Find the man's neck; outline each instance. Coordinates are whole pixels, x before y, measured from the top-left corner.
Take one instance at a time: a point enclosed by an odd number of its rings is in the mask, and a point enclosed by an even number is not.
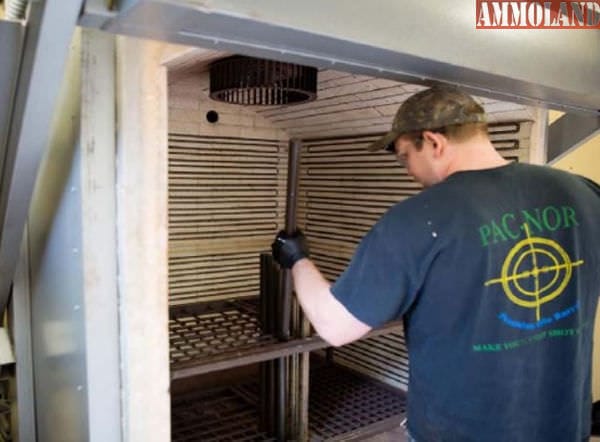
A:
[[[465,142],[455,144],[455,154],[453,159],[449,164],[447,171],[447,176],[460,171],[477,170],[490,169],[506,165],[510,162],[502,157],[495,149],[488,138],[484,136],[480,136],[472,138]]]

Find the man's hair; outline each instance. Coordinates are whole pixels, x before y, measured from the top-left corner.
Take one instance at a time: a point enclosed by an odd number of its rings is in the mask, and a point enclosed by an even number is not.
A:
[[[488,126],[486,122],[478,122],[474,123],[470,123],[454,125],[450,125],[445,127],[433,129],[424,129],[433,132],[444,134],[449,140],[457,142],[464,142],[477,135],[488,135]],[[422,150],[423,134],[424,130],[419,131],[415,131],[401,135],[408,139],[414,145],[417,150]]]

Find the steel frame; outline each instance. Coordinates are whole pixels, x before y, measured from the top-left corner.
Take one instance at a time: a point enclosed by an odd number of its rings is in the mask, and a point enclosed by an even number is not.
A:
[[[10,127],[6,152],[2,170],[0,200],[0,312],[6,307],[11,283],[15,272],[23,230],[29,207],[38,170],[50,136],[54,114],[54,109],[61,83],[69,47],[82,4],[82,0],[44,0],[30,3],[29,14],[27,20],[27,31],[16,88],[15,101]]]

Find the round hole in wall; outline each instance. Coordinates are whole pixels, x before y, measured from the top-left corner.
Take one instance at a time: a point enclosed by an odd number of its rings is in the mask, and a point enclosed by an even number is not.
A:
[[[219,115],[216,111],[212,110],[211,110],[206,113],[206,120],[210,123],[214,123],[218,122],[219,118]]]

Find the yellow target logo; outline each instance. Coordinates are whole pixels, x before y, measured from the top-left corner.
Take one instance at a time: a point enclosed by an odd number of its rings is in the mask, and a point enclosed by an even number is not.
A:
[[[555,241],[544,238],[530,236],[529,226],[525,222],[523,226],[527,237],[519,242],[510,250],[503,263],[500,277],[485,282],[485,286],[500,283],[506,296],[515,304],[525,308],[536,308],[536,321],[541,319],[541,305],[551,301],[561,295],[572,277],[573,268],[583,264],[583,260],[573,262],[564,249]]]

